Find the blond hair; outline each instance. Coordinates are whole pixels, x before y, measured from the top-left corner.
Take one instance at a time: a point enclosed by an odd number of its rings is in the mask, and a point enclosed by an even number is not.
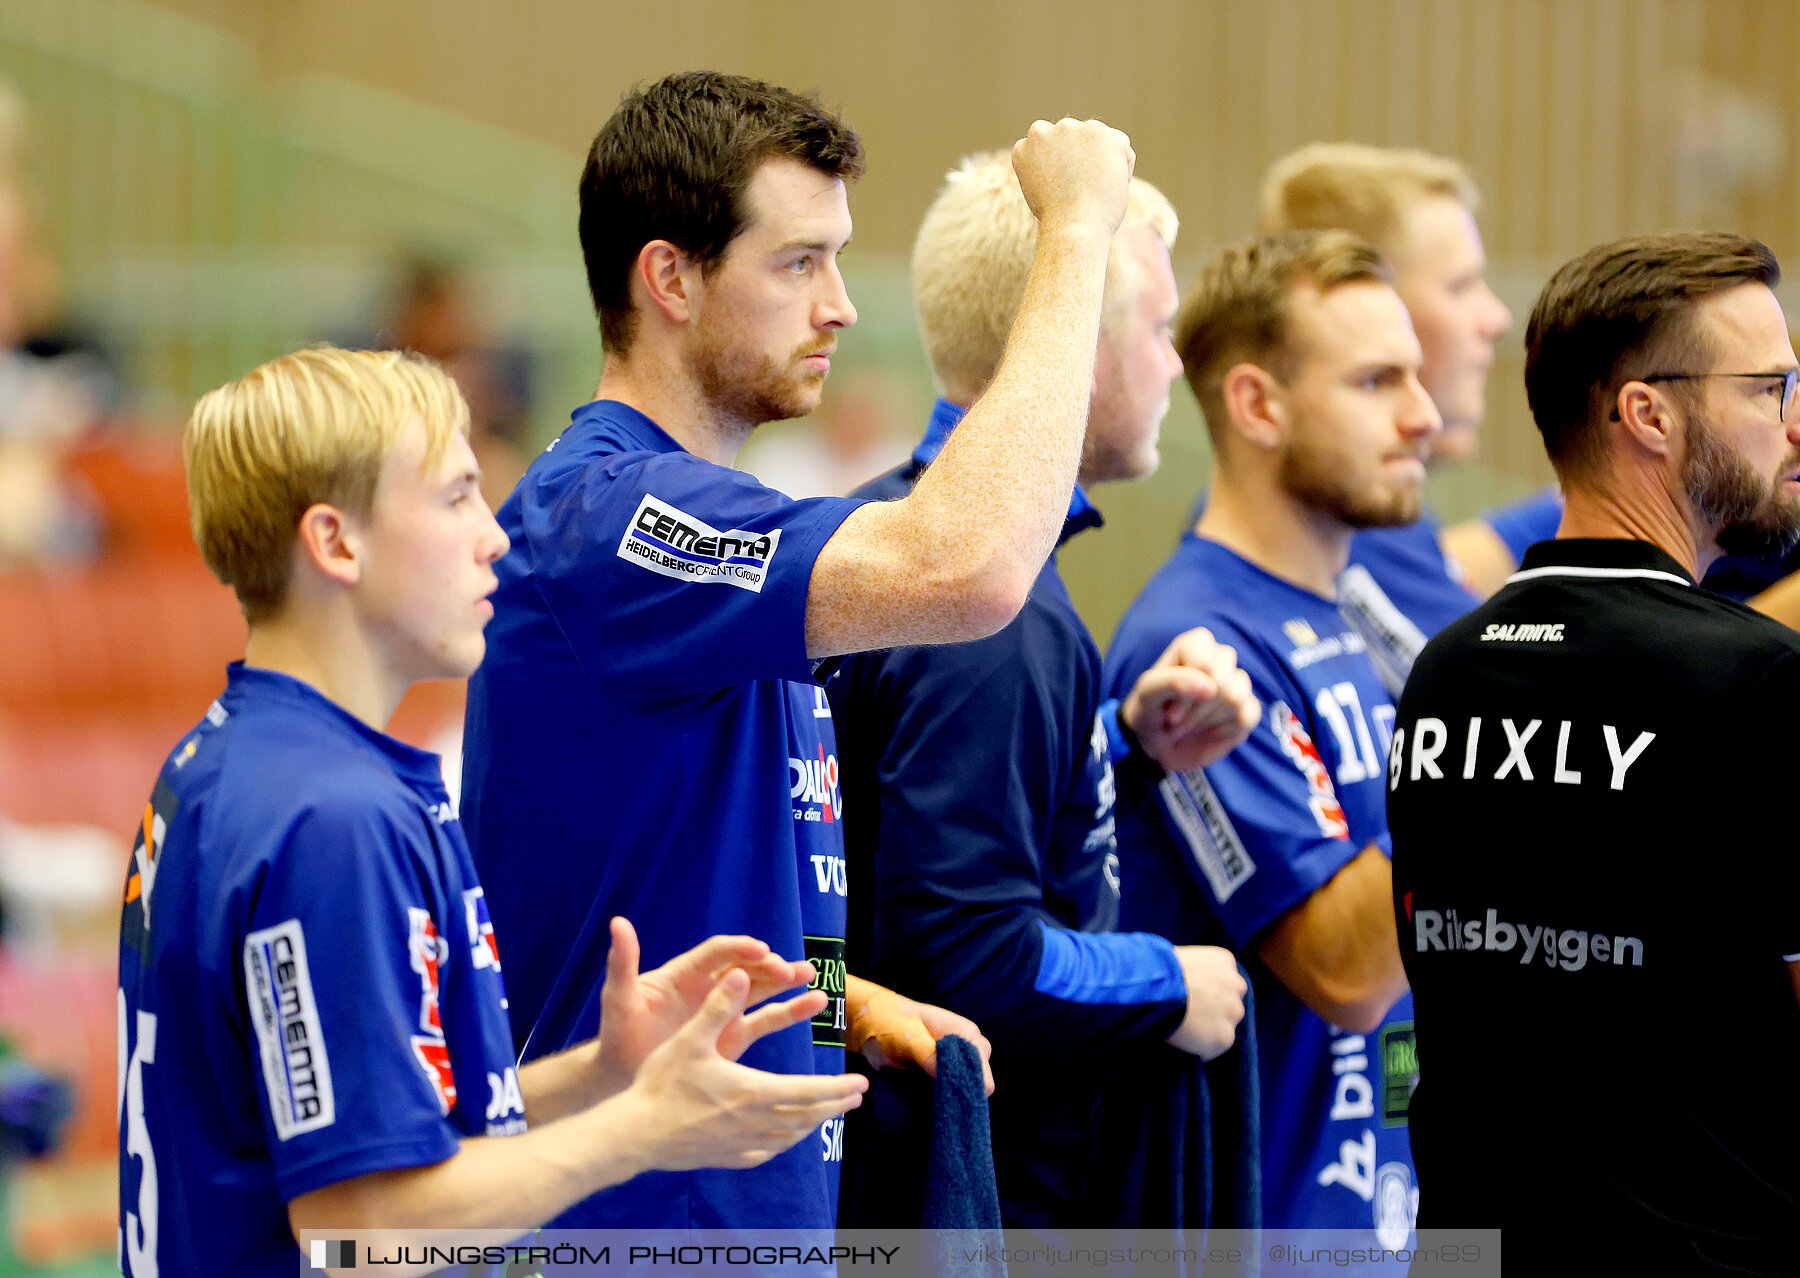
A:
[[[431,362],[410,353],[354,351],[319,346],[282,356],[200,398],[185,428],[183,449],[193,534],[211,571],[234,590],[250,625],[268,620],[280,610],[288,591],[293,539],[303,513],[315,503],[328,503],[362,519],[370,515],[382,466],[413,418],[422,419],[427,434],[426,465],[440,460],[454,432],[468,434],[469,409],[455,383]]]
[[[1309,144],[1276,162],[1265,177],[1260,196],[1259,232],[1273,236],[1294,230],[1336,228],[1352,231],[1393,259],[1404,256],[1400,242],[1403,214],[1418,201],[1433,197],[1451,197],[1473,212],[1480,196],[1462,163],[1417,149],[1384,148],[1346,142]]]
[[[1324,292],[1354,282],[1392,283],[1392,270],[1371,245],[1345,230],[1304,230],[1227,246],[1205,265],[1180,308],[1175,325],[1175,346],[1219,452],[1226,420],[1221,387],[1227,370],[1242,362],[1255,363],[1284,378],[1290,375],[1302,353],[1292,331],[1292,293],[1304,283]]]
[[[926,214],[913,247],[912,274],[915,308],[940,391],[958,401],[973,400],[990,381],[999,363],[1020,304],[1036,245],[1037,224],[1019,186],[1008,150],[970,155],[953,171]],[[1179,221],[1169,201],[1149,183],[1133,178],[1122,230],[1147,225],[1166,247],[1174,247]],[[1108,260],[1103,322],[1109,328],[1143,288],[1141,274],[1115,236]]]

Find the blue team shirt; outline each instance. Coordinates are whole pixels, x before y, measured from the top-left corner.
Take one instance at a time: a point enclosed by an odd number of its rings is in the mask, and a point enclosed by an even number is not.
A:
[[[1480,518],[1488,524],[1505,545],[1516,563],[1522,562],[1526,549],[1536,542],[1553,539],[1559,527],[1563,506],[1560,490],[1554,484],[1536,491],[1519,501],[1483,513]]]
[[[1462,572],[1444,553],[1440,539],[1441,526],[1435,517],[1430,514],[1402,527],[1361,529],[1352,538],[1349,564],[1364,567],[1399,611],[1427,638],[1475,607],[1481,601],[1466,586]]]
[[[1104,667],[1107,695],[1122,695],[1177,634],[1201,625],[1235,648],[1265,711],[1249,740],[1218,763],[1120,795],[1118,827],[1123,872],[1121,926],[1154,930],[1179,943],[1225,943],[1248,955],[1266,930],[1371,844],[1391,854],[1384,804],[1386,758],[1396,710],[1358,632],[1329,601],[1268,574],[1218,543],[1189,534],[1126,613]],[[1369,1036],[1343,1033],[1309,1010],[1260,964],[1252,962],[1262,1080],[1262,1147],[1265,1224],[1367,1230],[1369,1245],[1406,1246],[1417,1202],[1405,1118],[1411,1085],[1411,995],[1402,998]]]
[[[1708,590],[1743,603],[1800,569],[1800,546],[1787,552],[1762,555],[1722,555],[1710,565],[1701,583]],[[1518,502],[1485,513],[1480,517],[1489,524],[1520,563],[1527,548],[1536,542],[1555,538],[1564,506],[1559,489],[1554,484]]]
[[[512,1134],[526,1127],[507,1025],[499,955],[480,886],[440,777],[438,759],[369,728],[305,684],[279,673],[233,665],[225,692],[169,758],[155,786],[128,873],[121,927],[119,1015],[122,1099],[120,1129],[121,1259],[125,1275],[294,1275],[302,1262],[284,1207],[298,1195],[369,1172],[436,1164],[456,1154],[459,1137]]]
[[[463,815],[508,957],[514,1033],[526,1060],[557,1052],[596,1034],[610,917],[626,915],[639,931],[646,971],[719,932],[756,935],[785,957],[814,959],[831,1002],[816,1021],[762,1039],[742,1057],[746,1065],[787,1074],[843,1071],[846,884],[836,743],[828,703],[814,680],[804,637],[807,588],[817,554],[858,502],[832,498],[794,501],[742,473],[694,457],[641,412],[606,400],[577,409],[569,429],[538,458],[498,514],[513,544],[500,564],[486,659],[470,683],[465,737]],[[842,1120],[831,1120],[812,1138],[755,1170],[648,1173],[578,1204],[553,1223],[568,1227],[830,1227],[834,1221]]]
[[[1481,602],[1468,587],[1462,569],[1442,550],[1440,521],[1428,511],[1419,520],[1401,527],[1359,529],[1352,539],[1349,562],[1375,583],[1374,608],[1347,608],[1352,621],[1370,643],[1377,664],[1392,695],[1398,697],[1406,673],[1427,639]],[[1207,495],[1203,490],[1188,513],[1188,525],[1191,529],[1205,512]],[[1354,576],[1346,580],[1345,602],[1360,601],[1365,595]]]

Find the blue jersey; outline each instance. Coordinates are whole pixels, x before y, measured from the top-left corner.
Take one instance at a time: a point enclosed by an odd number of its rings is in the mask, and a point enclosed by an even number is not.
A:
[[[1745,602],[1800,570],[1800,547],[1785,552],[1760,555],[1721,555],[1708,569],[1701,583],[1708,590],[1739,602]]]
[[[839,498],[792,501],[752,478],[691,455],[640,412],[605,400],[576,411],[571,427],[538,458],[498,514],[513,547],[500,562],[486,661],[471,680],[465,737],[464,818],[500,933],[513,937],[508,956],[514,1031],[526,1060],[559,1051],[596,1034],[610,918],[622,914],[636,925],[647,970],[717,933],[756,935],[785,957],[813,959],[831,1000],[818,1020],[762,1039],[742,1057],[747,1066],[783,1073],[841,1073],[845,1029],[843,987],[846,888],[836,747],[829,708],[805,650],[805,605],[812,567],[822,547],[857,503]],[[563,1227],[831,1227],[834,1216],[842,1120],[830,1120],[818,1135],[755,1170],[649,1173],[579,1204],[554,1222]]]
[[[1112,753],[1100,713],[1100,653],[1070,600],[1051,556],[1020,614],[993,636],[971,643],[890,649],[851,656],[834,673],[827,690],[842,723],[849,866],[859,886],[851,911],[851,964],[882,985],[970,1016],[993,1044],[996,1070],[1008,1080],[991,1101],[992,1138],[1002,1216],[1007,1225],[1121,1224],[1102,1201],[1114,1187],[1096,1167],[1098,1101],[1108,1069],[1128,1050],[1160,1049],[1185,1012],[1187,987],[1172,947],[1162,936],[1117,933],[1118,893]],[[857,495],[883,499],[905,497],[962,415],[955,405],[940,400],[925,442],[908,465],[863,487]],[[1099,516],[1078,488],[1062,539],[1099,524]],[[1052,1047],[1063,1067],[1045,1072],[1039,1065]],[[867,1156],[879,1161],[887,1151],[875,1132]]]
[[[1553,539],[1560,523],[1563,506],[1560,490],[1553,484],[1537,491],[1518,501],[1483,513],[1481,517],[1506,546],[1516,564],[1522,562],[1526,549],[1536,542]]]
[[[1358,530],[1351,542],[1350,565],[1364,567],[1399,611],[1427,638],[1476,606],[1479,600],[1468,588],[1460,568],[1445,555],[1440,540],[1440,527],[1436,518],[1428,514],[1413,523],[1401,527]]]
[[[1706,589],[1742,603],[1800,570],[1800,547],[1785,552],[1760,555],[1722,555],[1710,565],[1701,582]],[[1561,494],[1554,484],[1522,500],[1481,515],[1512,552],[1515,561],[1522,562],[1525,550],[1534,543],[1555,538],[1563,509]]]
[[[1122,695],[1177,634],[1201,625],[1235,648],[1265,711],[1248,742],[1211,767],[1121,790],[1119,801],[1123,926],[1158,931],[1179,943],[1222,941],[1248,956],[1271,925],[1322,886],[1367,846],[1390,852],[1384,805],[1386,757],[1396,711],[1359,633],[1330,601],[1270,575],[1216,542],[1189,534],[1125,615],[1104,669],[1108,695]],[[1309,1010],[1258,962],[1248,961],[1255,987],[1263,1103],[1262,1134],[1265,1224],[1367,1230],[1370,1245],[1405,1246],[1417,1203],[1404,1115],[1412,1084],[1410,995],[1400,1000],[1371,1035],[1343,1033]]]
[[[119,993],[121,1258],[125,1274],[293,1276],[302,1262],[284,1208],[296,1196],[367,1173],[435,1164],[456,1154],[460,1137],[513,1134],[526,1126],[507,1025],[499,956],[480,887],[439,774],[437,758],[374,731],[306,685],[283,674],[233,665],[227,690],[168,759],[155,786],[132,857],[122,914]]]
[[[1347,615],[1364,636],[1393,696],[1398,697],[1405,675],[1426,640],[1451,621],[1465,614],[1480,602],[1467,585],[1463,570],[1442,549],[1439,520],[1428,512],[1418,520],[1402,527],[1361,529],[1352,538],[1349,564],[1364,575],[1350,574],[1340,586]],[[1189,512],[1190,529],[1206,511],[1206,493],[1202,491]]]

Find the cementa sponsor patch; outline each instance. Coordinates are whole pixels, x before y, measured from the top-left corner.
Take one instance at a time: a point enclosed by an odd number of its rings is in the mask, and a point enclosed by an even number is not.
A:
[[[618,557],[672,579],[700,583],[725,583],[760,594],[781,535],[780,529],[765,533],[736,530],[721,531],[648,493],[642,498],[617,550]]]

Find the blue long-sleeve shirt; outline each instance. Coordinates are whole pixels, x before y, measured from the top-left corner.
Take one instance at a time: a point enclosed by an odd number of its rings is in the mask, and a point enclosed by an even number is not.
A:
[[[827,684],[839,736],[850,891],[848,966],[878,982],[969,1015],[993,1042],[998,1089],[994,1099],[994,1141],[1003,1215],[1009,1223],[1070,1223],[1091,1206],[1083,1182],[1092,1165],[1093,1115],[1108,1061],[1124,1048],[1159,1044],[1181,1022],[1186,988],[1171,943],[1149,934],[1119,934],[1112,758],[1101,715],[1099,652],[1071,603],[1052,559],[1042,571],[1020,616],[992,637],[963,645],[900,648],[848,658]],[[962,413],[940,401],[931,431],[910,463],[858,491],[861,497],[896,499],[908,493]],[[1098,524],[1099,517],[1078,490],[1063,537]]]

